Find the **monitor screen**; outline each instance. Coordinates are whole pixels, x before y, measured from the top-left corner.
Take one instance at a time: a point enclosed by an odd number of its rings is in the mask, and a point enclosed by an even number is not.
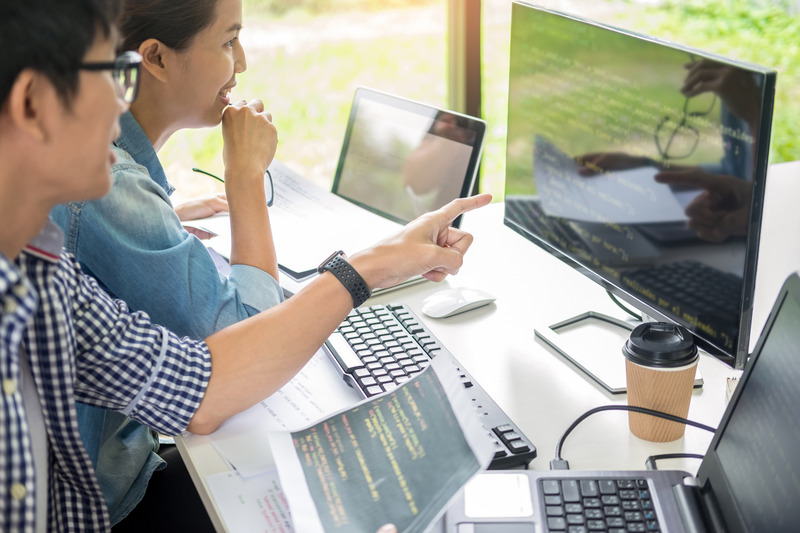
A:
[[[504,223],[575,267],[653,319],[677,322],[692,331],[701,347],[740,368],[747,356],[758,244],[774,95],[774,71],[517,2],[512,9]]]

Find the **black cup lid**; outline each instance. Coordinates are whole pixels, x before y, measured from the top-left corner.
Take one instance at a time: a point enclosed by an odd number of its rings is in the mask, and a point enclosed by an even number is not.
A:
[[[683,326],[662,322],[649,322],[637,326],[631,333],[622,350],[625,357],[635,363],[645,366],[668,367],[676,367],[683,366],[692,362],[698,357],[698,351],[691,333]]]

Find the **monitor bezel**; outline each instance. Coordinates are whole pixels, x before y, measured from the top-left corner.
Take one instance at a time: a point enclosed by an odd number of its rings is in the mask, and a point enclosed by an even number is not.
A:
[[[742,285],[742,298],[739,319],[739,332],[735,350],[732,354],[696,332],[692,332],[699,347],[737,369],[743,369],[749,355],[749,343],[752,321],[757,262],[760,237],[775,93],[776,71],[762,66],[725,57],[717,54],[631,31],[619,28],[581,17],[537,6],[521,0],[515,0],[512,4],[511,35],[513,36],[516,9],[531,9],[630,37],[701,57],[751,70],[764,76],[762,111],[753,174],[753,191],[746,243]],[[648,318],[661,321],[677,321],[608,279],[601,276],[575,258],[565,253],[543,239],[510,220],[504,208],[504,224],[591,279],[611,294],[642,311]],[[510,59],[513,52],[514,43],[510,42]],[[510,120],[511,108],[510,97],[508,112]]]

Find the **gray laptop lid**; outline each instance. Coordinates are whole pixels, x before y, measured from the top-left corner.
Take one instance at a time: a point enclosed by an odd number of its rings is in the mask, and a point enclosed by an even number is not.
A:
[[[469,195],[476,177],[485,136],[486,124],[482,120],[360,86],[355,93],[332,188],[332,192],[371,211],[403,224],[456,198]]]

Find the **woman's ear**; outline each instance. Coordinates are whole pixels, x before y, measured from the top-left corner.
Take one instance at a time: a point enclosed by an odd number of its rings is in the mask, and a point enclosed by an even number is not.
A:
[[[167,66],[169,63],[167,56],[174,52],[159,40],[151,38],[144,41],[139,47],[138,51],[142,58],[142,67],[151,75],[162,82],[166,81],[167,75]]]

